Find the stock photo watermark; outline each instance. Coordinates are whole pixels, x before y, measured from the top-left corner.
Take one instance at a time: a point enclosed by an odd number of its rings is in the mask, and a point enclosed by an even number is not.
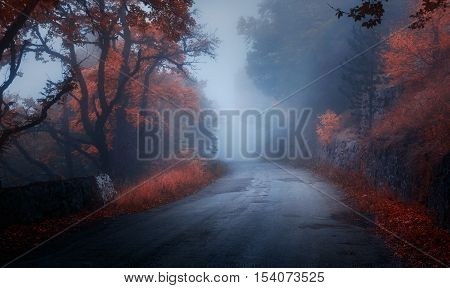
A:
[[[137,148],[137,159],[143,161],[158,160],[180,160],[197,158],[212,159],[223,159],[227,160],[236,159],[251,160],[263,157],[270,160],[293,159],[311,159],[312,155],[304,135],[304,131],[309,122],[313,109],[306,108],[301,110],[293,109],[272,109],[267,111],[254,109],[240,110],[214,110],[210,109],[200,110],[181,109],[175,110],[141,110],[138,115]]]

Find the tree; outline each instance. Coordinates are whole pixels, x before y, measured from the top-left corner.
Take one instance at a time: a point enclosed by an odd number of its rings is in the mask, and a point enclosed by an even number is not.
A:
[[[2,93],[1,99],[2,103],[2,109],[0,113],[0,148],[4,148],[13,137],[26,130],[41,124],[47,117],[49,109],[59,101],[65,94],[70,92],[74,88],[71,77],[59,83],[49,83],[49,85],[43,94],[46,98],[39,99],[40,107],[36,109],[24,110],[13,101],[5,101],[6,99]]]
[[[0,41],[0,62],[2,59],[6,50],[11,49],[11,44],[16,40],[17,36],[21,33],[29,19],[29,18],[38,6],[40,4],[46,3],[49,1],[32,0],[27,1],[2,1],[0,4],[1,11],[0,16],[0,21],[1,25],[0,32],[2,33],[2,37]],[[17,56],[13,52],[13,56]]]
[[[59,3],[54,12],[54,19],[44,25],[34,25],[33,34],[37,40],[30,44],[31,49],[39,55],[46,54],[69,66],[73,71],[78,86],[73,98],[77,106],[78,122],[83,129],[79,133],[85,135],[76,139],[84,145],[92,146],[99,157],[100,169],[105,172],[112,173],[112,145],[119,146],[123,135],[119,133],[111,133],[107,131],[118,127],[123,121],[131,101],[130,95],[135,93],[137,87],[144,88],[148,86],[146,83],[153,72],[159,69],[175,69],[187,74],[186,66],[192,65],[195,58],[201,55],[212,55],[216,41],[207,35],[203,34],[196,24],[190,12],[191,1],[177,0],[129,1],[122,0],[92,1],[73,0]],[[79,50],[95,51],[83,57]],[[142,86],[141,77],[145,78]]]
[[[28,51],[30,43],[24,39],[25,35],[29,30],[29,22],[30,17],[39,12],[43,12],[37,21],[45,21],[48,14],[44,12],[53,9],[56,1],[48,1],[30,0],[28,1],[2,1],[0,5],[1,10],[0,17],[1,28],[0,29],[1,36],[0,41],[0,68],[5,68],[8,72],[6,79],[0,85],[0,151],[5,149],[12,137],[17,136],[22,132],[38,125],[46,119],[49,109],[59,101],[63,96],[74,88],[72,81],[72,76],[68,73],[63,81],[55,83],[49,82],[43,94],[43,98],[39,100],[40,106],[26,111],[20,108],[15,101],[6,95],[7,90],[19,74],[19,70],[23,57]]]
[[[335,110],[342,110],[345,103],[340,99],[333,86],[337,84],[340,79],[338,73],[329,74],[321,83],[326,85],[309,85],[315,79],[328,72],[339,64],[336,60],[346,55],[345,36],[350,25],[336,25],[338,19],[330,19],[329,14],[323,9],[324,3],[320,1],[292,0],[266,0],[261,3],[258,17],[241,18],[238,28],[240,33],[245,36],[249,47],[247,55],[247,72],[258,88],[268,96],[279,99],[283,99],[294,91],[308,84],[308,88],[292,97],[288,105],[306,105],[317,110],[325,110],[330,102]]]
[[[316,128],[316,132],[318,137],[320,141],[323,145],[328,145],[332,143],[333,138],[338,131],[341,127],[342,117],[338,115],[334,112],[328,109],[326,112],[318,117],[319,122]]]
[[[380,24],[385,13],[385,8],[384,4],[389,0],[362,0],[360,5],[355,6],[346,11],[339,8],[333,8],[336,12],[336,16],[340,18],[345,15],[351,18],[356,22],[362,22],[361,27],[372,28]],[[424,28],[427,22],[429,22],[434,13],[438,13],[441,11],[445,12],[448,7],[448,0],[422,0],[420,6],[415,13],[410,16],[414,21],[409,27],[413,29]]]
[[[402,131],[412,131],[416,133],[422,132],[424,138],[437,139],[448,134],[449,121],[447,116],[450,102],[447,84],[449,76],[450,43],[447,30],[450,20],[448,13],[443,12],[434,14],[425,28],[418,31],[405,30],[392,36],[387,43],[387,47],[381,55],[383,63],[383,70],[392,85],[401,85],[405,88],[398,102],[376,126],[373,134],[380,138],[383,134],[398,134]],[[433,140],[429,142],[446,144],[448,140],[440,141]],[[442,133],[436,133],[437,127],[441,127]],[[442,147],[433,150],[442,152]],[[435,145],[424,145],[429,148]],[[427,134],[431,132],[433,136]]]
[[[450,24],[450,15],[444,11],[440,11],[433,14],[425,27],[419,30],[404,30],[392,36],[389,40],[386,49],[382,52],[383,69],[392,85],[401,85],[403,89],[396,102],[374,126],[370,136],[372,140],[385,146],[404,146],[408,152],[405,160],[409,167],[414,178],[414,185],[420,200],[426,201],[433,184],[436,180],[436,168],[443,163],[450,153],[450,119],[447,114],[450,109],[450,96],[448,85],[450,78],[450,43],[448,35],[448,28]]]
[[[342,80],[340,87],[342,94],[347,98],[349,107],[353,120],[359,126],[359,132],[363,134],[370,130],[372,126],[374,117],[376,101],[376,94],[379,84],[383,81],[380,73],[379,48],[370,48],[380,40],[375,30],[365,31],[358,27],[354,27],[352,36],[348,38],[348,44],[353,54],[361,53],[361,51],[368,51],[343,67]]]
[[[419,31],[402,31],[393,35],[388,42],[388,47],[382,55],[385,66],[385,72],[394,84],[406,83],[410,84],[424,79],[436,73],[448,72],[448,65],[449,48],[448,33],[447,28],[450,18],[445,12],[434,14],[428,26]]]

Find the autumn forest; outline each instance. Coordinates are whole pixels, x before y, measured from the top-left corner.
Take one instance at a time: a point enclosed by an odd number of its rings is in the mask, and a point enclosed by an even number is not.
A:
[[[215,1],[173,0],[0,0],[0,266],[29,267],[448,267],[450,263],[450,177],[450,16],[446,0],[373,1],[359,0],[327,1],[287,0]]]

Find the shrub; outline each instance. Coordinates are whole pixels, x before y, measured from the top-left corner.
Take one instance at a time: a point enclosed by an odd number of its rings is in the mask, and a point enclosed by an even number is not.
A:
[[[338,115],[334,112],[328,109],[326,112],[318,117],[319,121],[318,126],[317,124],[316,132],[321,143],[325,145],[329,145],[332,141],[334,137],[341,127],[342,117]]]

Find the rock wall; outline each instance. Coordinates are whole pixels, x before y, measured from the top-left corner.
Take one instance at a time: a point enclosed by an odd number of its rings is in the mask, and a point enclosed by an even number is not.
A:
[[[79,178],[61,181],[35,183],[26,186],[10,188],[0,190],[0,227],[2,227],[14,224],[30,223],[44,219],[65,216],[79,211],[83,209],[90,209],[102,206],[105,203],[113,199],[116,195],[112,182],[108,175],[102,175],[95,177]]]
[[[433,173],[431,187],[427,193],[426,199],[421,199],[418,191],[421,175],[414,171],[416,166],[409,154],[411,150],[406,141],[393,144],[387,146],[382,143],[371,143],[363,148],[361,144],[355,139],[344,139],[344,137],[336,137],[332,144],[322,148],[319,154],[319,160],[341,168],[356,170],[361,171],[373,185],[380,187],[388,186],[401,201],[420,201],[429,208],[430,212],[435,215],[438,223],[444,227],[450,228],[450,177],[449,173],[450,163],[450,155],[447,155]]]
[[[371,143],[367,148],[364,156],[363,171],[372,183],[378,187],[389,186],[398,198],[403,201],[420,200],[414,188],[415,180],[415,175],[413,175],[412,163],[410,162],[408,146],[400,144],[387,146],[376,143]]]
[[[319,156],[322,161],[325,161],[335,166],[348,169],[355,170],[359,169],[360,149],[360,145],[357,140],[353,140],[345,141],[337,139],[329,145],[322,148],[319,153]]]

